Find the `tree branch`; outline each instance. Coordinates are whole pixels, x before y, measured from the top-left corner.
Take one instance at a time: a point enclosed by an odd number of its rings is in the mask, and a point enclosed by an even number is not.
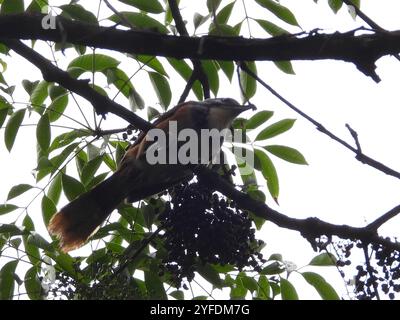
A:
[[[104,115],[110,112],[120,117],[142,131],[146,131],[152,128],[151,124],[139,117],[134,113],[105,96],[97,92],[88,84],[88,80],[79,80],[72,77],[66,72],[53,65],[51,62],[18,40],[2,39],[0,41],[7,45],[11,49],[26,59],[38,68],[42,73],[43,79],[49,82],[55,82],[67,89],[83,97],[89,101],[99,115]]]
[[[201,61],[197,59],[191,59],[193,65],[193,69],[192,74],[180,98],[178,103],[184,102],[186,99],[191,88],[196,80],[199,80],[202,85],[204,97],[206,99],[210,97],[210,90],[208,78],[206,74],[202,65]],[[171,10],[171,13],[176,25],[178,31],[181,35],[185,37],[189,37],[189,35],[182,17],[176,0],[168,0],[168,4]]]
[[[319,131],[328,136],[333,140],[344,146],[346,148],[356,154],[356,159],[364,164],[366,164],[386,174],[400,179],[400,172],[396,171],[380,162],[362,153],[359,147],[355,148],[345,141],[337,136],[333,133],[327,129],[320,123],[313,118],[302,111],[289,101],[282,96],[275,90],[265,82],[257,75],[244,63],[240,63],[239,65],[241,69],[247,73],[256,80],[265,88],[281,101],[298,114],[313,124]]]
[[[230,60],[243,61],[267,60],[271,61],[290,60],[315,60],[328,59],[341,60],[354,63],[360,71],[379,82],[379,78],[375,72],[375,61],[384,55],[397,54],[400,50],[400,31],[386,32],[379,32],[355,36],[353,32],[328,34],[313,34],[306,36],[285,35],[266,39],[248,39],[240,37],[220,37],[214,36],[194,37],[172,36],[149,31],[120,30],[113,28],[100,27],[96,25],[68,20],[62,17],[57,17],[58,25],[62,24],[63,28],[44,30],[41,25],[44,15],[22,14],[0,15],[0,38],[25,39],[38,39],[59,42],[64,41],[76,44],[137,54],[142,54],[177,58]]]
[[[236,202],[237,205],[244,210],[248,210],[257,216],[274,223],[280,227],[300,232],[303,236],[311,242],[315,239],[324,235],[329,237],[336,236],[343,239],[360,240],[366,244],[373,243],[382,245],[391,250],[395,250],[400,251],[400,243],[393,242],[388,239],[380,237],[375,230],[368,227],[353,227],[346,225],[337,225],[326,222],[316,218],[297,219],[289,217],[271,208],[264,203],[252,198],[247,194],[235,189],[233,185],[219,176],[203,167],[198,166],[195,170],[200,179],[203,179],[211,189],[218,191]]]

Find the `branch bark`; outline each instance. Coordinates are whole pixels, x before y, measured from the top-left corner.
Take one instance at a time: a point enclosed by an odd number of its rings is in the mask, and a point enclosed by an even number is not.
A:
[[[134,113],[105,96],[94,90],[89,84],[87,80],[79,80],[72,77],[66,72],[53,65],[51,62],[18,40],[6,39],[0,40],[18,54],[25,58],[39,69],[43,75],[43,79],[49,82],[55,82],[61,85],[65,88],[83,97],[89,101],[99,115],[104,115],[109,112],[110,112],[120,117],[142,131],[147,131],[152,128],[151,124],[139,117]]]
[[[240,37],[219,37],[214,36],[194,37],[187,37],[166,35],[148,31],[129,31],[119,30],[112,27],[100,27],[96,25],[73,21],[61,17],[57,17],[58,24],[64,28],[44,30],[40,24],[44,16],[36,14],[0,15],[0,38],[48,40],[58,42],[64,41],[76,44],[137,54],[142,54],[177,58],[231,60],[239,61],[266,60],[272,61],[291,60],[317,60],[328,59],[341,60],[354,63],[360,71],[379,82],[379,78],[375,72],[375,61],[384,55],[393,55],[400,52],[400,31],[387,32],[383,31],[355,36],[354,32],[326,34],[313,34],[306,36],[287,35],[265,39],[248,39]]]

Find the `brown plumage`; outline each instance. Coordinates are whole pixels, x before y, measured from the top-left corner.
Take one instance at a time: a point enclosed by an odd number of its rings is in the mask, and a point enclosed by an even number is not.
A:
[[[93,234],[115,208],[127,197],[131,203],[162,191],[183,180],[192,177],[192,172],[188,167],[177,164],[160,164],[150,165],[146,160],[145,154],[147,149],[153,142],[147,140],[145,134],[141,134],[136,141],[127,151],[115,173],[89,191],[83,194],[66,205],[56,214],[51,219],[48,228],[50,234],[57,236],[60,240],[60,249],[65,252],[78,248]],[[236,115],[249,108],[242,107],[232,99],[210,99],[205,102],[188,102],[179,105],[164,114],[153,123],[155,127],[168,132],[169,121],[177,121],[178,131],[187,128],[201,129],[210,127],[209,123],[218,123],[218,130],[226,127]],[[221,121],[210,121],[213,106],[233,107],[229,111],[225,111],[227,119],[221,119]]]

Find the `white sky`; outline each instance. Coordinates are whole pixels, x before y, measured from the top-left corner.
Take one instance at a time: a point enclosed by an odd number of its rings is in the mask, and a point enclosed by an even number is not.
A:
[[[260,86],[256,95],[251,101],[258,106],[258,110],[274,110],[276,115],[271,119],[277,121],[283,118],[298,118],[294,128],[287,133],[270,141],[274,144],[282,144],[298,148],[305,156],[310,166],[295,166],[274,158],[281,184],[279,207],[267,196],[267,204],[285,214],[298,218],[314,216],[333,223],[362,226],[397,205],[400,185],[398,181],[358,162],[350,152],[320,133],[309,123],[298,116]],[[382,80],[378,85],[358,71],[353,65],[338,61],[317,61],[293,62],[296,76],[286,75],[276,69],[271,62],[258,63],[258,75],[294,104],[348,142],[354,142],[344,125],[348,123],[358,132],[364,153],[400,171],[400,158],[398,138],[400,131],[398,124],[400,109],[398,83],[400,72],[400,62],[391,57],[385,57],[378,61],[377,72]],[[36,165],[34,130],[22,128],[12,151],[9,155],[3,143],[3,130],[0,131],[0,178],[0,202],[4,201],[11,186],[21,183],[34,183],[30,172]],[[325,32],[347,31],[362,25],[361,20],[354,21],[344,7],[337,15],[333,14],[324,0],[317,5],[311,0],[288,0],[280,2],[292,10],[303,29],[307,31],[319,27]],[[296,232],[288,231],[267,223],[259,237],[267,242],[266,255],[276,252],[282,253],[285,260],[291,260],[299,266],[306,265],[315,254],[305,240]],[[399,29],[400,2],[395,0],[365,1],[361,2],[363,11],[384,28],[390,30]],[[10,84],[19,84],[22,79],[38,80],[41,76],[31,67],[13,54],[13,59],[9,61],[6,78]],[[154,106],[157,101],[149,84],[147,77],[144,73],[133,80],[133,84],[146,100],[146,105]],[[193,12],[207,13],[203,1],[181,1],[182,13],[191,22]],[[341,294],[345,293],[341,279],[335,271],[318,269],[313,270],[327,276]],[[235,84],[221,83],[219,97],[229,96],[239,99],[239,89]],[[300,298],[317,298],[316,293],[299,278],[293,278],[297,288],[301,285]],[[250,5],[250,1],[245,1],[248,6],[248,14],[253,17],[276,20],[259,7]],[[398,236],[398,225],[400,218],[395,218],[383,230],[387,235]],[[177,101],[184,86],[183,81],[173,79],[173,101]],[[41,217],[40,198],[29,211],[33,219]],[[234,7],[240,17],[243,13],[240,0]],[[252,35],[257,36],[260,30],[252,24]],[[127,64],[125,70],[129,75],[136,70]],[[10,221],[8,216],[0,216],[0,222]],[[21,197],[23,205],[30,198]],[[26,101],[26,95],[22,95],[18,100]],[[116,127],[123,127],[125,122],[119,122]],[[50,3],[63,3],[63,1],[53,1]],[[90,1],[94,6],[99,1]],[[26,118],[26,123],[35,123]],[[83,108],[89,108],[85,102]],[[243,30],[248,30],[244,23]]]

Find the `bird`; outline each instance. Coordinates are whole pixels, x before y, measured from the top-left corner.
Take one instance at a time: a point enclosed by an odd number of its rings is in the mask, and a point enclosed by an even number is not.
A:
[[[125,200],[135,202],[163,191],[184,180],[192,178],[193,174],[190,166],[177,163],[160,163],[150,164],[147,158],[151,146],[157,143],[150,139],[149,133],[152,129],[148,132],[142,132],[134,143],[128,148],[117,169],[112,175],[88,191],[71,201],[52,217],[48,226],[49,233],[59,239],[60,250],[65,253],[80,247],[93,235],[112,212]],[[216,129],[220,131],[229,128],[236,117],[242,112],[254,107],[254,105],[242,105],[232,98],[211,98],[203,101],[188,101],[179,104],[159,117],[153,124],[154,128],[168,135],[171,122],[175,123],[178,132],[184,129],[192,129],[197,133],[204,129]],[[215,155],[209,154],[210,159]]]

